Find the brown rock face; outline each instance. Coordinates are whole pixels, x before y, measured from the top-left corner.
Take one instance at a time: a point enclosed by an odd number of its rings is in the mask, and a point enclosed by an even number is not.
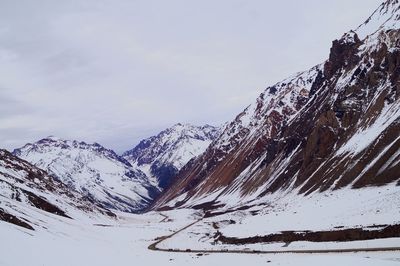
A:
[[[155,204],[153,208],[175,204],[172,200],[181,195],[179,205],[193,206],[198,198],[215,193],[212,201],[217,201],[225,195],[232,193],[238,193],[243,196],[259,197],[282,190],[298,189],[299,193],[307,194],[312,192],[345,187],[359,188],[367,186],[379,186],[394,182],[400,183],[400,30],[395,28],[389,30],[383,28],[360,40],[356,32],[351,31],[338,40],[333,42],[329,59],[323,64],[306,71],[266,89],[253,105],[249,106],[230,123],[219,138],[215,140],[203,155],[188,164],[176,177],[175,182]],[[383,7],[394,6],[399,13],[398,2],[382,4]]]
[[[357,51],[362,42],[359,39],[356,33],[350,32],[345,35],[342,39],[333,41],[332,46],[330,50],[330,54],[329,59],[325,64],[324,69],[324,74],[327,79],[331,78],[331,77],[341,69],[349,69],[355,64],[359,61],[359,56],[357,55]]]

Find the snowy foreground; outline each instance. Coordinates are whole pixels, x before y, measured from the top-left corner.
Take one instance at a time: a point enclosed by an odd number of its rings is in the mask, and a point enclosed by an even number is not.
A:
[[[146,265],[309,265],[400,265],[400,251],[344,253],[314,254],[248,254],[192,252],[177,253],[148,250],[148,246],[161,236],[167,236],[200,219],[202,215],[201,211],[185,210],[177,210],[159,213],[154,212],[138,215],[120,213],[118,220],[101,217],[66,219],[44,213],[37,213],[38,225],[33,232],[4,222],[0,222],[1,250],[0,265],[18,266],[93,265],[97,266],[106,265],[137,265],[142,262]],[[274,208],[257,206],[252,209],[225,214],[204,219],[160,243],[157,247],[162,248],[222,250],[267,250],[358,247],[371,247],[400,246],[400,239],[396,238],[345,243],[291,243],[288,247],[282,248],[284,243],[268,244],[257,244],[242,246],[232,246],[212,243],[212,236],[217,228],[225,234],[232,236],[249,236],[290,229],[329,229],[335,226],[343,226],[368,225],[372,223],[397,223],[400,219],[399,204],[400,192],[398,187],[386,187],[386,188],[370,190],[344,191],[339,194],[311,196],[300,204],[296,196],[288,196],[283,199],[277,199]],[[259,215],[248,215],[248,213],[258,209]],[[226,223],[227,220],[234,220],[235,224]]]

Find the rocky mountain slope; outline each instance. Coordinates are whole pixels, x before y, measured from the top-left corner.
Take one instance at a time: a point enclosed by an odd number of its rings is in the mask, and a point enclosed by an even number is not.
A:
[[[97,214],[105,214],[109,216],[116,216],[106,209],[100,208],[93,204],[89,198],[83,197],[79,194],[69,190],[69,188],[62,183],[54,179],[44,171],[13,155],[9,152],[4,150],[0,150],[0,200],[1,204],[0,211],[0,220],[8,222],[32,230],[43,225],[43,221],[37,217],[50,216],[68,219],[73,219],[77,213],[83,213],[83,217]]]
[[[396,0],[388,0],[375,11],[372,16],[355,30],[350,31],[341,38],[333,42],[328,61],[267,88],[252,105],[248,107],[224,128],[223,132],[200,157],[192,161],[179,173],[176,183],[154,204],[154,208],[165,206],[192,206],[197,205],[210,207],[222,204],[250,201],[278,191],[292,191],[302,194],[340,189],[344,187],[359,188],[369,186],[380,186],[390,183],[400,183],[400,2]]]
[[[133,165],[146,173],[152,182],[161,189],[165,189],[170,183],[172,179],[177,173],[188,161],[204,152],[209,145],[219,134],[219,129],[210,125],[198,126],[187,124],[177,124],[163,131],[156,135],[143,140],[134,148],[124,153],[123,157]]]
[[[112,209],[129,212],[136,212],[141,210],[147,206],[152,199],[158,192],[148,181],[144,173],[132,167],[131,164],[111,150],[107,149],[96,143],[92,144],[88,144],[84,142],[65,140],[54,137],[49,137],[34,143],[25,145],[24,147],[14,150],[13,154],[31,163],[40,168],[45,170],[55,178],[60,181],[74,191],[78,192],[90,199],[99,206]]]

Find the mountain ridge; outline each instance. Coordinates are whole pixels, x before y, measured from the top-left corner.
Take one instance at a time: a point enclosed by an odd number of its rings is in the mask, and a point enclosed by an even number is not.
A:
[[[96,216],[103,215],[115,218],[115,214],[106,208],[103,208],[93,203],[91,199],[71,190],[63,183],[55,179],[43,170],[16,156],[5,150],[0,150],[0,188],[2,199],[2,204],[0,208],[0,220],[32,230],[45,226],[45,222],[37,217],[45,215],[55,217],[66,220],[84,216]]]
[[[100,205],[108,208],[131,212],[136,212],[142,210],[158,192],[152,185],[148,183],[145,174],[139,170],[132,167],[130,163],[110,149],[105,148],[97,143],[89,144],[83,141],[67,140],[51,136],[40,140],[34,143],[27,144],[21,148],[13,150],[13,154],[49,172],[54,178],[59,180],[74,190],[90,197]]]
[[[251,200],[279,191],[297,190],[303,194],[350,186],[357,188],[372,185],[383,185],[398,179],[395,173],[400,171],[398,153],[400,142],[398,137],[400,108],[399,98],[400,92],[399,80],[400,44],[399,2],[394,0],[384,2],[365,23],[343,35],[340,39],[333,41],[328,60],[302,74],[313,73],[310,79],[305,79],[298,73],[294,79],[285,80],[267,88],[257,99],[255,103],[247,108],[225,127],[221,135],[204,154],[179,173],[176,183],[154,204],[153,208],[188,206],[195,206],[196,202],[210,201],[209,205],[225,204],[231,194],[237,194],[242,201],[246,199]],[[360,141],[367,144],[356,148]],[[287,100],[280,106],[281,98]],[[385,165],[385,160],[391,162]],[[362,39],[357,35],[358,30]]]

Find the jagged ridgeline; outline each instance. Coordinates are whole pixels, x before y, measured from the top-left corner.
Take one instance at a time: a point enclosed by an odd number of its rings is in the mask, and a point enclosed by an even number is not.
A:
[[[400,29],[400,3],[396,0],[384,2],[363,24],[334,41],[327,61],[306,71],[302,72],[265,89],[255,102],[248,107],[224,128],[221,135],[214,141],[204,154],[189,164],[179,173],[176,183],[154,204],[154,208],[165,206],[193,206],[207,200],[209,205],[231,201],[243,202],[262,197],[272,193],[287,191],[304,194],[346,187],[357,188],[395,183],[399,184],[400,162]]]

